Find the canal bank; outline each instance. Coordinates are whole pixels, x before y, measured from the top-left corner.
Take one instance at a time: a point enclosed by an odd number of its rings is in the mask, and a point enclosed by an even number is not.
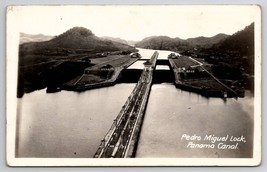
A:
[[[187,91],[194,92],[206,97],[215,97],[228,98],[237,97],[241,95],[224,84],[210,72],[205,68],[203,64],[194,59],[190,57],[184,56],[176,56],[172,54],[168,56],[169,64],[170,62],[171,69],[174,74],[175,81],[174,82],[176,87]]]
[[[122,71],[126,69],[137,61],[141,57],[133,57],[129,55],[111,55],[109,56],[97,59],[93,59],[98,63],[85,69],[84,68],[84,72],[82,75],[75,78],[55,88],[47,88],[47,92],[54,92],[62,90],[73,91],[81,92],[84,91],[92,89],[110,86],[117,84],[117,81],[120,76]]]
[[[174,157],[211,157],[230,158],[251,157],[253,148],[254,102],[253,94],[246,92],[245,97],[236,99],[229,98],[225,101],[220,98],[207,98],[195,93],[184,91],[175,87],[175,85],[170,83],[152,84],[136,152],[136,158],[157,157],[161,157],[165,158]],[[17,130],[17,141],[18,157],[83,158],[92,158],[99,145],[101,140],[108,130],[135,86],[135,84],[122,83],[112,86],[89,90],[83,92],[63,91],[46,95],[45,90],[39,90],[25,95],[18,99],[18,106],[17,108],[19,128]],[[181,134],[197,134],[202,136],[207,133],[208,134],[224,135],[229,134],[238,136],[243,134],[247,139],[247,143],[240,146],[239,149],[233,151],[193,149],[186,148],[186,143],[181,140]],[[166,57],[171,52],[159,51],[159,59]],[[143,50],[147,54],[152,55],[153,50]]]

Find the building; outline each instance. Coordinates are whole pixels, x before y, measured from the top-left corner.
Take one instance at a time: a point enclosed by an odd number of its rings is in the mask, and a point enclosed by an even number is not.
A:
[[[145,67],[151,67],[152,65],[152,64],[148,59],[147,61],[143,63]]]
[[[114,71],[115,70],[113,66],[109,64],[103,66],[99,69],[102,71]]]
[[[138,53],[131,53],[130,56],[132,58],[141,58],[141,55]]]
[[[84,74],[98,74],[104,71],[115,71],[115,69],[112,65],[108,64],[107,64],[103,66],[100,66],[96,65],[98,66],[89,67],[84,70]]]

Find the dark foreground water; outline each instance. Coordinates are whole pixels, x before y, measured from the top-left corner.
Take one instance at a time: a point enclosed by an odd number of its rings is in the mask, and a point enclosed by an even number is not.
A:
[[[96,151],[100,143],[103,138],[134,87],[134,84],[119,84],[115,86],[91,90],[80,93],[68,91],[63,91],[47,95],[45,90],[36,91],[29,94],[25,94],[22,99],[18,99],[18,111],[17,148],[17,156],[22,157],[92,157]]]

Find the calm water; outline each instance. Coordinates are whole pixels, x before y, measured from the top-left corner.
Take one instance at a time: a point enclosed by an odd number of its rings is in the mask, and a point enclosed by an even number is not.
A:
[[[252,157],[253,127],[253,98],[247,93],[248,97],[236,100],[234,99],[229,99],[225,102],[219,98],[210,98],[208,99],[197,94],[184,91],[175,88],[175,86],[170,84],[160,84],[156,85],[153,85],[151,91],[139,142],[137,153],[137,157]],[[195,134],[203,138],[207,133],[208,135],[223,136],[228,135],[239,136],[243,135],[247,139],[245,144],[241,143],[238,149],[234,150],[204,149],[193,149],[187,148],[188,141],[180,140],[183,134],[193,135]]]
[[[199,95],[177,89],[171,84],[157,84],[152,86],[139,143],[137,153],[137,157],[249,157],[252,153],[253,113],[253,97],[247,94],[247,97],[237,100],[228,98],[226,102],[219,98],[205,98]],[[45,90],[41,90],[26,94],[20,99],[18,99],[17,132],[17,156],[22,157],[92,157],[100,144],[100,141],[104,136],[134,87],[134,84],[117,84],[115,86],[90,90],[80,93],[68,91],[63,91],[51,94],[46,94]],[[224,151],[213,149],[191,149],[185,148],[186,143],[180,140],[182,134],[196,134],[202,136],[206,134],[224,135],[228,134],[233,135],[244,135],[247,139],[247,143],[240,146],[238,150]],[[154,50],[148,50],[140,49],[140,53],[144,59],[149,58],[153,54]],[[166,59],[167,55],[171,53],[170,51],[159,51],[159,59]],[[135,66],[137,68],[143,68],[143,62]],[[168,69],[163,66],[159,66],[159,69]]]
[[[152,50],[148,49],[136,48],[138,49],[140,54],[142,55],[142,59],[151,59],[149,58],[153,55],[154,51],[158,51],[159,53],[159,55],[157,59],[167,59],[167,57],[169,54],[175,52],[164,50]],[[179,54],[177,53],[175,53],[175,54]]]
[[[85,92],[79,93],[68,91],[63,91],[47,95],[45,90],[36,91],[29,94],[25,94],[22,99],[19,99],[18,106],[19,125],[18,147],[18,151],[17,155],[23,157],[92,157],[96,151],[101,141],[128,97],[135,85],[133,84],[118,84],[114,86],[91,90]]]

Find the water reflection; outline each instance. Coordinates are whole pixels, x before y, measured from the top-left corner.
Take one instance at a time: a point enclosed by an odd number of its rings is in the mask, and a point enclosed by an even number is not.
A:
[[[175,89],[174,85],[168,84],[163,84],[159,85],[153,85],[148,104],[141,134],[137,151],[137,157],[219,157],[252,157],[253,135],[253,120],[249,117],[253,115],[253,106],[248,106],[253,100],[253,98],[244,97],[237,100],[233,99],[228,99],[225,101],[220,98],[206,98],[194,93],[191,93]],[[182,134],[187,134],[192,135],[196,134],[204,138],[206,134],[213,134],[217,136],[233,135],[238,136],[244,135],[248,141],[244,144],[240,144],[238,149],[234,150],[222,150],[217,148],[213,149],[193,149],[187,148],[188,142],[181,141]],[[249,107],[246,110],[243,106]]]
[[[220,98],[207,98],[198,94],[192,93],[178,89],[172,84],[154,84],[151,91],[142,129],[136,157],[252,157],[252,152],[253,140],[254,98],[248,93],[245,98],[223,100]],[[20,157],[92,157],[110,126],[133,89],[135,84],[123,84],[91,90],[80,93],[66,91],[50,94],[46,94],[45,90],[36,91],[29,94],[25,94],[22,99],[18,99],[17,115],[16,155]],[[209,134],[223,135],[228,134],[237,136],[243,134],[247,139],[247,143],[240,146],[238,150],[198,149],[189,149],[185,148],[185,142],[181,142],[180,138],[182,133],[191,134],[197,134],[202,136]],[[150,50],[140,49],[141,58],[150,58],[155,50]],[[166,59],[170,51],[159,51],[159,59]],[[143,61],[132,66],[143,69]]]
[[[114,86],[91,90],[85,92],[79,93],[68,91],[63,91],[47,95],[45,90],[36,91],[29,94],[25,94],[22,99],[18,100],[18,119],[17,138],[16,142],[17,146],[17,157],[92,157],[97,149],[101,140],[108,130],[133,88],[135,84],[118,84]]]

